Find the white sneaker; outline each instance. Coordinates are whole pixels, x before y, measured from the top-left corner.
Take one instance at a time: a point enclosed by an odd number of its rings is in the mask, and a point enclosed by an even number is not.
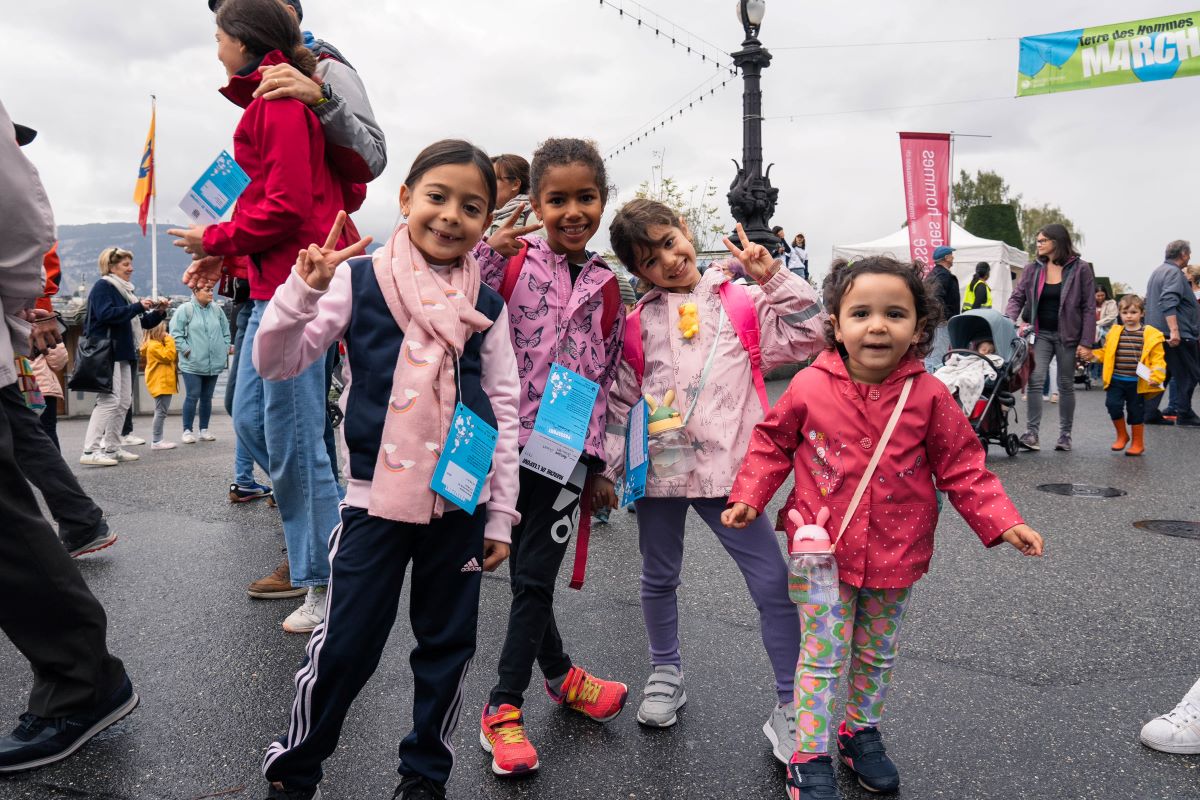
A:
[[[1152,720],[1142,727],[1139,738],[1146,746],[1164,752],[1178,754],[1200,754],[1200,681],[1198,681],[1173,710]]]
[[[215,441],[217,438],[206,429],[202,429],[199,434],[198,440],[208,442]]]
[[[771,743],[774,755],[781,763],[788,764],[795,750],[796,736],[795,706],[792,702],[785,705],[777,705],[763,727],[764,733]]]
[[[326,615],[327,593],[327,587],[323,586],[309,588],[304,603],[287,617],[282,624],[283,630],[289,633],[310,633],[320,624],[324,621]]]
[[[146,440],[131,433],[129,435],[122,437],[121,443],[125,446],[138,446],[146,444]]]
[[[135,461],[140,459],[139,455],[130,452],[120,448],[110,455],[119,462]]]
[[[182,435],[181,440],[184,444],[193,444],[197,442],[197,438],[195,434],[189,430],[185,430]]]
[[[646,726],[663,728],[673,726],[677,721],[677,712],[687,702],[686,693],[683,688],[683,677],[679,669],[672,665],[658,665],[649,677],[643,691],[643,699],[639,707],[636,718],[638,722]]]
[[[114,466],[119,463],[117,459],[106,454],[101,451],[94,451],[92,452],[85,452],[81,455],[79,463],[83,465],[100,466]]]
[[[151,450],[169,450],[177,447],[176,443],[167,441],[160,441],[151,443]]]

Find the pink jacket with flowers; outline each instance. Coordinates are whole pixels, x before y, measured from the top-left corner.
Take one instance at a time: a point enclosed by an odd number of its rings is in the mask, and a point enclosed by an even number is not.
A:
[[[621,353],[624,313],[617,313],[610,331],[601,331],[603,304],[602,288],[605,282],[619,280],[601,256],[593,254],[572,287],[567,258],[553,252],[543,238],[528,237],[529,246],[522,271],[507,302],[520,383],[520,426],[519,445],[523,447],[532,431],[552,363],[558,363],[599,384],[600,388],[585,442],[586,453],[602,460],[605,454],[604,426],[607,398]],[[482,281],[499,292],[508,260],[482,241],[473,249],[480,266]]]
[[[730,496],[730,502],[743,502],[761,512],[791,471],[795,472],[794,504],[806,521],[813,521],[821,507],[830,508],[829,532],[835,537],[850,502],[899,397],[905,378],[916,376],[910,396],[874,475],[836,551],[840,580],[857,587],[894,588],[912,586],[929,568],[938,516],[934,487],[941,489],[987,547],[998,544],[1004,531],[1023,521],[995,475],[985,468],[985,454],[963,413],[943,383],[925,372],[922,362],[910,352],[881,386],[870,386],[852,382],[838,353],[828,350],[795,378],[765,420],[755,428],[750,448]],[[794,532],[788,519],[788,535]]]
[[[708,268],[692,293],[674,293],[655,288],[639,302],[645,365],[641,387],[632,367],[623,358],[609,399],[607,419],[607,477],[618,485],[624,466],[625,430],[629,409],[646,392],[659,401],[668,389],[676,390],[675,408],[684,415],[695,398],[696,405],[685,429],[696,451],[697,467],[691,474],[669,478],[648,477],[646,495],[652,497],[727,497],[755,427],[763,418],[762,405],[754,385],[749,358],[729,318],[725,320],[708,377],[701,388],[701,376],[712,349],[723,309],[718,290],[728,279],[718,263]],[[824,346],[823,328],[825,317],[812,286],[786,269],[780,269],[760,286],[746,286],[758,316],[763,372],[780,365],[804,361]],[[690,339],[684,339],[679,326],[679,306],[690,301],[698,305],[700,331]]]

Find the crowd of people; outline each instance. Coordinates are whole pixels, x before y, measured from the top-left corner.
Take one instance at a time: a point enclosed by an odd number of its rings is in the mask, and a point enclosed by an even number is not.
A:
[[[492,690],[478,703],[480,743],[496,776],[528,776],[542,767],[523,709],[536,663],[551,702],[598,723],[616,719],[628,702],[628,686],[585,669],[567,651],[572,628],[556,613],[555,588],[573,538],[572,586],[583,585],[591,514],[635,497],[649,668],[635,718],[647,727],[670,728],[687,700],[678,610],[685,519],[690,508],[710,527],[746,580],[775,684],[762,729],[794,800],[838,798],[835,757],[870,791],[895,792],[901,779],[880,731],[911,588],[929,569],[942,492],[988,548],[1005,542],[1026,556],[1041,556],[1044,544],[985,465],[985,451],[954,398],[927,370],[947,348],[946,321],[956,312],[993,305],[986,263],[960,293],[949,246],[935,250],[933,273],[885,256],[834,263],[819,295],[810,284],[804,234],[775,254],[738,232],[724,241],[730,259],[701,275],[690,231],[674,209],[643,199],[619,207],[608,231],[616,257],[646,291],[636,303],[604,258],[588,248],[610,198],[605,162],[590,140],[547,138],[531,156],[490,156],[465,140],[438,140],[415,155],[399,194],[400,223],[371,255],[350,217],[386,164],[386,146],[359,77],[339,49],[302,31],[299,0],[211,0],[227,98],[242,108],[233,155],[251,179],[228,222],[172,230],[193,261],[184,278],[194,294],[166,323],[163,301],[136,296],[129,251],[106,248],[89,301],[87,337],[100,384],[80,463],[110,467],[132,459],[122,435],[140,355],[155,409],[151,449],[171,449],[164,422],[181,373],[185,390],[181,442],[207,441],[215,381],[235,351],[226,397],[236,436],[231,502],[270,498],[279,505],[287,558],[246,590],[252,598],[305,598],[281,623],[285,632],[310,635],[285,733],[267,745],[262,770],[272,800],[315,799],[351,704],[379,664],[411,564],[413,729],[400,743],[396,798],[443,798],[456,759],[450,743],[465,702],[463,685],[476,649],[481,577],[507,561],[512,599]],[[42,258],[53,242],[53,217],[34,168],[19,151],[20,127],[0,151],[0,205],[15,231],[3,253],[4,310],[21,325],[0,339],[0,463],[39,488],[60,527],[56,538],[25,482],[4,482],[0,506],[18,529],[0,538],[0,608],[37,609],[31,614],[0,610],[0,626],[35,669],[28,714],[0,744],[0,773],[29,769],[65,758],[140,702],[121,661],[107,651],[105,615],[70,558],[110,546],[116,538],[48,439],[53,421],[39,411],[19,355],[62,364],[55,315],[33,305],[43,295]],[[1173,242],[1143,301],[1124,297],[1100,350],[1093,348],[1102,311],[1091,272],[1060,225],[1049,225],[1005,312],[1031,326],[1035,358],[1025,447],[1036,450],[1047,361],[1101,358],[1114,422],[1126,414],[1140,448],[1141,411],[1171,374],[1173,393],[1164,417],[1187,425],[1199,362],[1200,306],[1178,288],[1191,248]],[[827,519],[837,576],[831,595],[789,570],[765,510],[789,475],[786,532]],[[1073,372],[1060,366],[1060,451],[1071,448]],[[772,406],[762,374],[816,357]],[[335,441],[326,405],[332,374],[340,357],[345,417]],[[1190,742],[1178,714],[1161,717],[1144,741]],[[235,335],[212,297],[216,289],[238,302]],[[848,703],[840,720],[834,713],[839,675],[846,670]],[[483,467],[459,450],[485,447]],[[270,476],[270,487],[255,482],[255,464]],[[568,446],[550,437],[565,427]]]

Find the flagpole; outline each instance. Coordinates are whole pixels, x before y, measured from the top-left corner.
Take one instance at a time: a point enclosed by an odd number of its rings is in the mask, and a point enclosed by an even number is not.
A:
[[[158,296],[158,272],[156,202],[157,198],[156,183],[156,166],[154,162],[156,154],[152,150],[151,173],[151,247],[151,271],[152,281],[151,294],[156,300]],[[156,96],[152,94],[152,119],[156,119]],[[153,146],[156,151],[157,145],[156,141]]]

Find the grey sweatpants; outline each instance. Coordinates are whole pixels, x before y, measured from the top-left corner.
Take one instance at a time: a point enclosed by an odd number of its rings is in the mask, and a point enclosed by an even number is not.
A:
[[[163,440],[163,432],[165,420],[169,410],[172,394],[165,394],[154,397],[155,407],[152,430],[152,442],[157,443]]]

